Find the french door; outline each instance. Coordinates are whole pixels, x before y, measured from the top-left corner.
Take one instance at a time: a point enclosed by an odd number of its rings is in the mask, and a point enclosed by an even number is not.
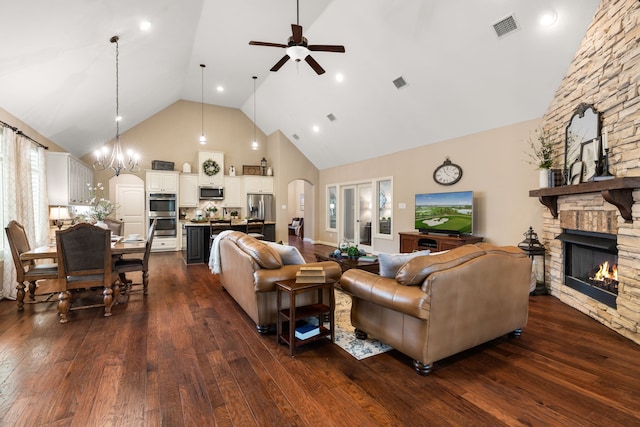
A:
[[[341,240],[346,239],[367,252],[371,252],[372,248],[372,233],[373,195],[371,183],[361,183],[352,185],[342,186],[342,192],[341,215],[342,217]]]

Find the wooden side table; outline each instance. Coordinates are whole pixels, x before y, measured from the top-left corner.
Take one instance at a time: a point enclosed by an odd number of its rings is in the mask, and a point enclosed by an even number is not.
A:
[[[297,346],[309,343],[330,336],[331,342],[335,342],[335,321],[334,312],[335,308],[334,285],[335,281],[330,279],[325,283],[296,283],[295,279],[280,281],[275,282],[277,297],[277,309],[278,313],[277,324],[277,335],[278,343],[283,342],[289,345],[290,353],[291,358],[295,356]],[[319,334],[304,340],[296,339],[295,332],[296,321],[302,319],[311,317],[317,317],[320,329]],[[311,291],[317,291],[317,303],[296,307],[296,295]],[[284,292],[289,295],[289,308],[282,308],[282,296]],[[323,293],[324,289],[329,289],[330,300],[328,305],[323,302]],[[329,320],[329,328],[327,329],[323,324],[324,314],[328,314]],[[283,321],[289,321],[288,333],[283,333]]]

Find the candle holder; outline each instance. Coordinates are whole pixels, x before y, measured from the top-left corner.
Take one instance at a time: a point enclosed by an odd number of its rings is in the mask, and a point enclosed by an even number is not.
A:
[[[611,179],[616,177],[609,172],[609,163],[608,158],[609,148],[604,148],[605,153],[601,161],[596,161],[596,174],[593,178],[594,181],[599,181]]]

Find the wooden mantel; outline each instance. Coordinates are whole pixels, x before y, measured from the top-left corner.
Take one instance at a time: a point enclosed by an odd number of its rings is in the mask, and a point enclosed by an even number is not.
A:
[[[558,218],[557,200],[559,196],[563,196],[588,193],[599,192],[606,201],[617,207],[622,217],[628,221],[632,221],[632,208],[633,200],[632,193],[634,189],[640,188],[640,177],[626,177],[624,178],[616,178],[608,180],[590,182],[573,185],[567,185],[556,187],[533,190],[529,192],[530,197],[538,197],[540,202],[549,209],[554,218]]]

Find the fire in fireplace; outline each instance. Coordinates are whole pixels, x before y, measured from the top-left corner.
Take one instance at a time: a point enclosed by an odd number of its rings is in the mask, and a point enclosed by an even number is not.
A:
[[[566,230],[556,238],[563,242],[565,285],[570,287],[590,297],[611,307],[616,309],[616,299],[618,292],[617,259],[617,239],[615,235],[600,233],[586,232],[575,230]]]

